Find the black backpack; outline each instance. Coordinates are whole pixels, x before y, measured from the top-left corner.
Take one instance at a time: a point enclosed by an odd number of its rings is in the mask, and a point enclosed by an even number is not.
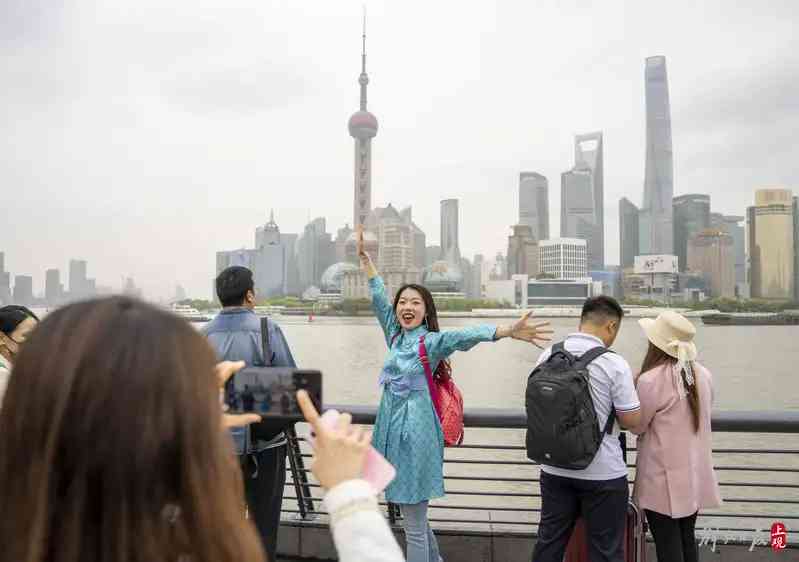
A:
[[[600,431],[590,388],[588,365],[596,359],[611,350],[604,347],[593,348],[578,358],[566,351],[562,341],[553,347],[550,357],[543,363],[536,367],[529,376],[526,391],[526,407],[527,421],[526,446],[528,458],[539,463],[566,469],[585,469],[592,461],[598,451],[605,433],[611,433],[615,417],[613,406],[604,431]]]

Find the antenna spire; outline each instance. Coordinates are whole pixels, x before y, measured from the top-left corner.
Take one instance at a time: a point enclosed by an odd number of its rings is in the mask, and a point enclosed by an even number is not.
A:
[[[362,45],[362,66],[361,73],[359,77],[360,91],[360,111],[366,111],[367,101],[367,85],[369,81],[366,71],[366,8],[364,4],[363,9]]]

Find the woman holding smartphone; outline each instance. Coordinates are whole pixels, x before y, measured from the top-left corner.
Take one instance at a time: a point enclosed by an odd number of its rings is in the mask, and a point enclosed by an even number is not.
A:
[[[408,562],[441,562],[438,545],[427,518],[428,501],[444,496],[443,469],[443,433],[429,393],[424,369],[419,354],[420,338],[423,337],[431,370],[436,371],[439,367],[448,368],[447,358],[455,351],[467,351],[481,342],[491,342],[510,337],[538,345],[549,340],[552,332],[547,322],[530,323],[530,313],[524,314],[520,320],[509,326],[480,325],[444,332],[440,331],[433,297],[426,288],[415,284],[405,285],[398,290],[393,305],[388,299],[384,284],[364,247],[363,228],[358,229],[358,252],[362,266],[368,277],[373,309],[382,328],[389,349],[379,380],[383,390],[374,430],[373,445],[396,468],[397,476],[385,490],[386,500],[400,506],[406,538]]]

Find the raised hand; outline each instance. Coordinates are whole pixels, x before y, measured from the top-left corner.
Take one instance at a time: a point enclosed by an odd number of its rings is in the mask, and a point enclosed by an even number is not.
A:
[[[364,238],[364,229],[362,223],[356,226],[357,238],[357,251],[361,266],[370,278],[378,274],[368,253],[366,252]]]
[[[365,459],[371,440],[371,433],[351,424],[351,414],[342,413],[338,418],[335,427],[328,427],[323,424],[318,413],[306,391],[300,390],[297,394],[298,403],[306,420],[311,426],[315,436],[313,460],[310,469],[323,487],[328,490],[345,481],[361,477]]]
[[[553,332],[548,321],[534,322],[531,321],[532,311],[527,311],[518,321],[511,326],[509,335],[513,338],[531,343],[542,350],[541,344],[551,341]]]

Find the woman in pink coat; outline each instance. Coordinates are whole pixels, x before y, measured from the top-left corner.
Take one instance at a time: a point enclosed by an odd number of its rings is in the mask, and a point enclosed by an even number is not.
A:
[[[713,390],[711,373],[695,361],[698,352],[693,341],[696,330],[691,322],[677,313],[669,311],[654,319],[643,319],[639,321],[649,341],[649,347],[636,383],[641,405],[641,422],[633,431],[639,435],[634,499],[639,507],[644,510],[655,542],[658,562],[696,562],[699,556],[694,531],[698,510],[721,506],[719,489],[712,462],[711,413]]]

